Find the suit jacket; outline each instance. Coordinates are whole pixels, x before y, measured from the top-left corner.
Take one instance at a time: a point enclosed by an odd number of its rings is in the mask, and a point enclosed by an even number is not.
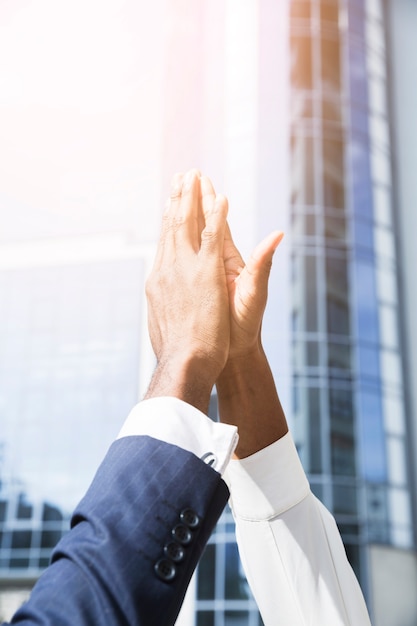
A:
[[[14,616],[11,623],[61,626],[106,625],[168,626],[175,622],[189,581],[210,535],[228,499],[229,491],[218,473],[194,455],[178,447],[147,436],[134,436],[120,439],[114,442],[99,469],[87,493],[74,512],[71,531],[60,541],[53,553],[52,562],[36,584],[28,601]]]

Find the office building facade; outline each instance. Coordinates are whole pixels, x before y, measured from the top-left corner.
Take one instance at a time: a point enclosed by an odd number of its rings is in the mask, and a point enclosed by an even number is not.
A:
[[[198,166],[212,177],[217,189],[229,195],[231,228],[244,255],[270,230],[280,227],[287,233],[275,257],[263,330],[264,343],[297,446],[314,492],[336,516],[350,560],[359,578],[376,626],[415,624],[417,576],[412,424],[413,418],[407,335],[404,331],[404,284],[412,285],[411,275],[404,279],[401,241],[409,233],[397,214],[406,210],[412,176],[405,186],[394,165],[410,157],[402,151],[407,135],[400,98],[392,100],[392,86],[407,87],[398,78],[405,52],[398,33],[409,3],[378,0],[221,0],[164,2],[157,0],[150,20],[164,14],[165,28],[152,74],[151,95],[159,104],[138,131],[133,108],[126,117],[137,141],[148,132],[153,138],[137,156],[130,142],[120,153],[135,154],[133,163],[103,164],[99,147],[95,165],[73,165],[61,188],[62,224],[47,222],[34,206],[30,231],[21,242],[17,226],[0,256],[0,285],[3,307],[0,345],[1,391],[0,529],[2,545],[0,571],[2,588],[21,590],[31,584],[47,561],[51,540],[66,529],[71,508],[86,487],[108,444],[146,385],[153,363],[147,337],[143,282],[153,256],[165,188],[172,172]],[[236,549],[231,512],[226,511],[209,542],[178,621],[179,626],[260,626],[262,621],[243,574]],[[17,210],[9,195],[0,196],[5,210]],[[412,306],[408,307],[408,327],[412,326]],[[85,448],[94,441],[94,454]],[[210,413],[215,418],[215,398]]]

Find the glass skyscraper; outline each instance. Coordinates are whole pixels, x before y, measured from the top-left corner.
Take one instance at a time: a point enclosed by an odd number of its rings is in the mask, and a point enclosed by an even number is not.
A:
[[[93,90],[83,90],[78,111],[61,132],[65,148],[55,156],[52,170],[40,166],[29,145],[13,146],[34,127],[31,116],[20,124],[21,102],[11,116],[0,91],[0,139],[11,164],[19,152],[19,170],[0,181],[0,211],[4,228],[0,236],[0,361],[0,615],[13,589],[20,599],[46,565],[53,544],[68,527],[69,515],[127,414],[143,392],[154,364],[147,339],[143,284],[157,241],[160,215],[170,175],[197,166],[230,198],[230,225],[244,257],[269,230],[281,227],[286,235],[275,257],[263,330],[264,343],[293,435],[314,492],[336,516],[349,558],[361,583],[376,626],[414,626],[417,619],[415,592],[417,587],[415,450],[410,382],[416,374],[408,375],[400,251],[403,232],[397,226],[406,201],[398,202],[397,129],[404,147],[407,138],[399,99],[393,116],[392,85],[400,84],[401,54],[392,59],[392,16],[406,0],[156,0],[152,5],[127,0],[121,13],[117,0],[95,7],[95,0],[86,0],[85,24],[99,11],[98,48],[112,38],[100,36],[104,24],[120,42],[121,71],[97,72],[97,84],[108,96],[103,105]],[[231,513],[226,510],[210,540],[187,597],[178,626],[262,626],[262,622],[244,576],[238,556]],[[36,185],[25,167],[25,150],[38,166]],[[25,132],[8,138],[2,119],[12,128],[16,118]],[[17,13],[10,25],[9,49],[19,36]],[[57,124],[48,101],[45,109],[54,134]],[[21,77],[32,87],[33,66],[28,65],[28,78]],[[48,187],[37,194],[44,174]],[[209,413],[216,420],[215,395]],[[76,32],[81,47],[86,30]],[[8,170],[0,155],[0,174]],[[0,84],[7,84],[0,67]]]
[[[296,418],[296,438],[304,465],[309,474],[314,491],[335,514],[351,561],[369,598],[369,556],[364,548],[376,542],[404,548],[413,548],[410,475],[408,471],[404,391],[399,322],[398,273],[392,205],[391,157],[387,95],[387,70],[384,13],[380,2],[291,2],[291,180],[291,211],[293,234],[292,267],[293,286],[292,307],[294,365],[294,414]]]

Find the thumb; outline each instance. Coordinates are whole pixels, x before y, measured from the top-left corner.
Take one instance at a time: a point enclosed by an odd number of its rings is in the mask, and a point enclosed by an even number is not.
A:
[[[269,276],[272,264],[272,260],[276,249],[285,235],[282,231],[273,231],[258,244],[253,251],[246,265],[247,270],[255,282],[262,281],[268,281]]]

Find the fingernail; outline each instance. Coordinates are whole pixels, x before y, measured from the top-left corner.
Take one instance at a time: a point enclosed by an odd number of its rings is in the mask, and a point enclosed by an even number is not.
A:
[[[214,209],[217,211],[225,205],[227,211],[228,209],[228,201],[226,196],[222,194],[221,194],[216,195],[216,196]]]
[[[273,250],[275,254],[275,252],[282,240],[284,236],[284,232],[281,231],[276,241],[276,242]]]
[[[181,173],[177,173],[172,177],[171,182],[171,197],[176,196],[180,194],[182,188],[183,178],[183,174]]]

